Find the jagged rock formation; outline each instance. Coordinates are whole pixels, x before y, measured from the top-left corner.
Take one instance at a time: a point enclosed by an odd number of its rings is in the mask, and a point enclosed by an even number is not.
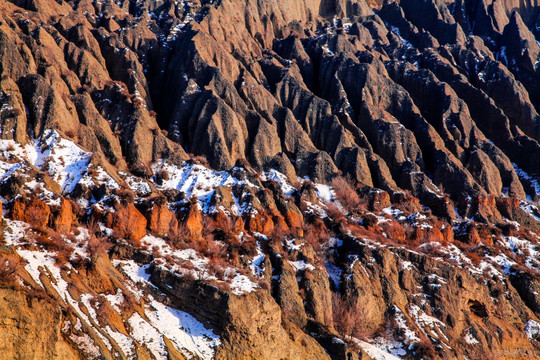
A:
[[[331,359],[377,358],[381,349],[405,358],[539,358],[539,270],[540,82],[540,6],[536,1],[490,0],[424,1],[308,0],[244,1],[234,0],[168,1],[11,0],[0,3],[0,195],[5,214],[0,262],[2,332],[7,358],[104,358]],[[35,340],[36,348],[26,352],[19,343],[22,336]],[[47,335],[40,335],[39,323],[47,324]],[[20,326],[12,325],[18,313]]]

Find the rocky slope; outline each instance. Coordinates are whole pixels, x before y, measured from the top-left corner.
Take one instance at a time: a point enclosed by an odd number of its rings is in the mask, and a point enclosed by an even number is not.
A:
[[[511,359],[540,357],[540,88],[540,4],[533,0],[402,0],[398,2],[371,0],[206,0],[198,1],[140,0],[10,0],[0,2],[0,193],[3,212],[0,254],[0,353],[2,358],[46,359],[396,359]]]

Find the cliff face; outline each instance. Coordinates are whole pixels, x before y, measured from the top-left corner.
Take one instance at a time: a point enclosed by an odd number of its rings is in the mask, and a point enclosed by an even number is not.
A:
[[[495,0],[423,1],[307,0],[241,1],[237,0],[167,1],[12,0],[0,2],[0,193],[3,212],[0,257],[0,353],[2,358],[46,359],[361,359],[480,358],[511,359],[540,357],[540,210],[540,130],[539,117],[540,5],[534,1]]]

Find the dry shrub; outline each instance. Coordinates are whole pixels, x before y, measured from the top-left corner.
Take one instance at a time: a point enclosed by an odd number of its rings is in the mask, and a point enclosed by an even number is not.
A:
[[[74,233],[72,233],[65,235],[65,236],[70,242],[74,242],[77,241],[77,235],[81,233],[80,232],[77,228],[75,228]],[[76,234],[75,234],[76,231],[78,233]]]
[[[208,240],[207,249],[204,253],[207,253],[208,256],[212,256],[214,250],[220,250],[220,254],[224,251],[217,248],[211,249],[216,246],[216,243],[210,240],[216,240],[222,242],[225,246],[225,254],[221,255],[227,257],[234,262],[242,255],[254,256],[257,252],[257,244],[254,238],[250,237],[245,237],[239,238],[236,226],[238,219],[237,217],[231,216],[223,218],[217,221],[207,215],[203,219],[203,228],[202,237]]]
[[[405,230],[401,224],[395,221],[388,221],[386,222],[382,222],[380,225],[381,230],[386,233],[389,238],[398,243],[405,243],[406,239],[406,235]]]
[[[190,261],[188,260],[184,260],[179,263],[179,266],[186,270],[190,270],[190,271],[195,269],[195,268],[194,264]]]
[[[122,293],[123,297],[123,301],[120,305],[120,309],[123,315],[130,316],[136,312],[137,307],[139,307],[139,303],[137,299],[134,294],[128,291],[123,291]]]
[[[270,284],[266,279],[262,278],[258,280],[258,283],[260,288],[265,290],[269,290],[271,289],[271,285]]]
[[[0,283],[4,285],[11,285],[16,284],[17,278],[17,273],[22,266],[22,262],[20,258],[16,257],[12,257],[5,254],[0,254]]]
[[[213,233],[205,227],[202,236],[192,236],[185,224],[180,224],[177,232],[169,237],[169,242],[174,249],[181,250],[190,248],[195,250],[205,256],[220,257],[226,258],[227,254],[227,247],[222,244],[222,243],[215,241]]]
[[[156,179],[156,183],[159,185],[166,181],[170,179],[170,175],[168,171],[165,169],[161,169],[156,173],[155,177]]]
[[[435,257],[439,257],[446,260],[449,260],[450,256],[448,252],[444,251],[442,245],[436,242],[428,242],[423,244],[421,248],[419,248],[420,251],[428,255]]]
[[[146,164],[140,161],[131,164],[130,167],[130,171],[136,176],[146,178],[150,177],[152,174],[152,172],[149,166],[149,165]]]
[[[368,238],[374,241],[386,244],[392,244],[394,243],[391,238],[387,238],[382,235],[378,227],[374,227],[367,229],[362,226],[355,223],[349,223],[347,224],[343,224],[340,228],[341,233],[345,234],[349,234],[354,237],[359,238]]]
[[[40,207],[36,206],[27,206],[25,212],[25,217],[27,222],[34,227],[38,229],[43,229],[42,224],[48,223],[49,213]]]
[[[77,252],[74,256],[70,257],[69,261],[72,266],[77,269],[81,268],[86,262],[85,258],[84,258],[79,254]]]
[[[367,229],[374,228],[378,225],[379,221],[379,219],[374,214],[368,213],[362,219],[362,225]]]
[[[189,154],[190,158],[197,164],[198,164],[207,168],[211,168],[210,167],[209,163],[207,159],[204,155],[197,155]]]
[[[224,279],[225,271],[227,267],[227,265],[223,258],[216,257],[210,257],[208,260],[207,266],[208,270],[209,273],[215,276],[219,279]]]
[[[469,252],[465,255],[470,259],[473,264],[473,265],[478,266],[482,260],[482,258],[478,253],[474,252]]]
[[[243,238],[242,241],[235,237],[235,242],[226,242],[227,252],[230,258],[234,263],[238,260],[240,256],[246,256],[251,257],[257,255],[257,244],[254,238]]]
[[[306,223],[303,227],[304,238],[312,247],[319,256],[323,256],[324,246],[328,243],[331,236],[324,225],[320,226],[315,226],[312,224]]]
[[[219,281],[214,283],[214,285],[220,289],[226,292],[230,292],[231,290],[231,285],[229,282],[223,281]]]
[[[332,297],[332,304],[334,324],[336,329],[344,338],[348,342],[353,343],[352,338],[361,339],[365,339],[368,334],[365,324],[366,313],[365,308],[361,307],[359,308],[354,306],[351,299],[346,296],[345,294],[340,296],[333,292]]]
[[[72,246],[66,246],[63,250],[58,250],[55,257],[56,263],[60,266],[67,264],[70,260],[74,250]]]
[[[168,239],[170,244],[173,249],[178,250],[183,250],[191,247],[189,245],[191,242],[191,237],[187,234],[189,234],[189,230],[186,225],[182,223],[178,225],[178,230],[170,235]]]
[[[426,337],[422,337],[419,343],[416,344],[415,351],[420,355],[425,358],[430,359],[436,358],[437,357],[437,353],[434,344]]]
[[[115,82],[119,89],[120,94],[125,97],[130,98],[131,96],[128,89],[127,85],[123,82],[119,81],[115,81]]]
[[[129,189],[123,188],[119,188],[114,191],[114,193],[119,199],[121,203],[124,204],[133,203],[135,198],[134,192]]]
[[[68,138],[75,139],[77,138],[77,134],[74,129],[70,129],[66,131],[65,130],[65,134]]]
[[[99,223],[96,219],[92,217],[88,222],[86,226],[87,229],[89,234],[94,234],[94,235],[102,233],[101,232],[101,231]]]
[[[459,248],[464,254],[466,257],[470,259],[474,266],[478,266],[483,259],[485,254],[484,251],[485,250],[483,247],[476,245],[464,243],[456,243]]]
[[[107,236],[97,236],[91,232],[88,241],[87,246],[92,262],[100,255],[108,252],[112,246],[112,245],[108,240]]]
[[[56,252],[55,261],[56,259],[57,264],[61,266],[66,264],[69,260],[74,250],[72,245],[68,244],[58,233],[51,231],[46,232],[41,232],[37,234],[35,239],[35,243],[41,247],[47,250]]]
[[[326,212],[329,218],[333,220],[337,225],[343,224],[347,222],[347,220],[345,216],[341,210],[334,204],[329,202],[326,206]]]
[[[275,243],[280,243],[284,240],[289,236],[291,235],[290,230],[279,223],[274,227],[274,228],[271,233],[267,236],[270,242]]]
[[[207,239],[207,244],[205,249],[203,252],[208,256],[226,258],[228,254],[227,251],[227,247],[223,244],[214,240],[211,236],[210,238]]]
[[[356,213],[360,210],[361,200],[354,188],[352,181],[346,179],[342,177],[336,177],[332,182],[332,187],[335,193],[335,197],[349,213]]]

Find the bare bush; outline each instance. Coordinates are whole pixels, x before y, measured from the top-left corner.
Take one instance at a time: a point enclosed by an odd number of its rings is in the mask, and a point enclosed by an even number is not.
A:
[[[436,352],[434,344],[426,337],[423,337],[420,341],[416,346],[415,351],[425,358],[431,359],[436,358],[437,353]]]
[[[344,337],[344,339],[349,342],[354,342],[353,339],[365,339],[368,335],[365,324],[366,312],[364,307],[355,307],[351,299],[343,295],[340,296],[334,293],[332,296],[333,316],[335,329]]]
[[[37,233],[35,239],[35,243],[43,248],[47,250],[56,252],[55,259],[57,264],[61,266],[65,265],[69,261],[72,254],[74,250],[73,246],[67,243],[63,237],[59,234],[55,232],[51,231]]]
[[[107,240],[109,239],[105,236],[97,236],[91,233],[87,243],[87,247],[90,254],[92,260],[94,261],[99,255],[107,253],[113,245]]]
[[[336,205],[332,203],[328,203],[326,206],[326,212],[329,218],[333,220],[336,224],[341,224],[346,223],[346,219],[344,214],[343,213]]]
[[[258,283],[260,288],[266,290],[271,290],[271,286],[269,282],[266,279],[262,278],[261,278]]]
[[[303,229],[303,237],[313,248],[319,256],[325,255],[323,253],[326,244],[328,244],[330,237],[330,235],[325,226],[316,226],[312,224],[304,224]]]
[[[15,258],[1,254],[0,255],[0,283],[5,284],[12,284],[16,283],[16,276],[17,272],[22,266],[20,258]]]
[[[170,179],[170,175],[168,171],[167,170],[163,168],[158,171],[155,176],[156,178],[156,182],[157,184],[161,184],[165,181],[169,180]]]
[[[360,209],[361,201],[352,184],[352,181],[346,179],[342,177],[336,177],[332,182],[332,187],[335,193],[335,197],[343,206],[348,212],[357,213]]]
[[[196,156],[192,154],[190,154],[190,156],[194,162],[207,168],[211,168],[210,167],[209,163],[206,157],[202,155],[198,155]]]
[[[389,221],[381,222],[380,225],[381,230],[386,233],[389,238],[396,242],[401,244],[406,243],[406,234],[405,230],[402,225],[398,222],[391,220]]]
[[[132,293],[128,291],[123,291],[122,293],[123,297],[123,301],[120,305],[120,309],[123,315],[129,316],[134,313],[136,312],[136,308],[140,306],[139,302],[133,293]]]
[[[77,139],[77,134],[74,129],[70,129],[66,131],[65,130],[65,135],[69,138],[73,139]]]
[[[49,217],[49,213],[43,207],[39,206],[27,206],[25,210],[25,214],[24,215],[27,222],[33,226],[39,229],[43,229],[46,225],[48,221]]]

